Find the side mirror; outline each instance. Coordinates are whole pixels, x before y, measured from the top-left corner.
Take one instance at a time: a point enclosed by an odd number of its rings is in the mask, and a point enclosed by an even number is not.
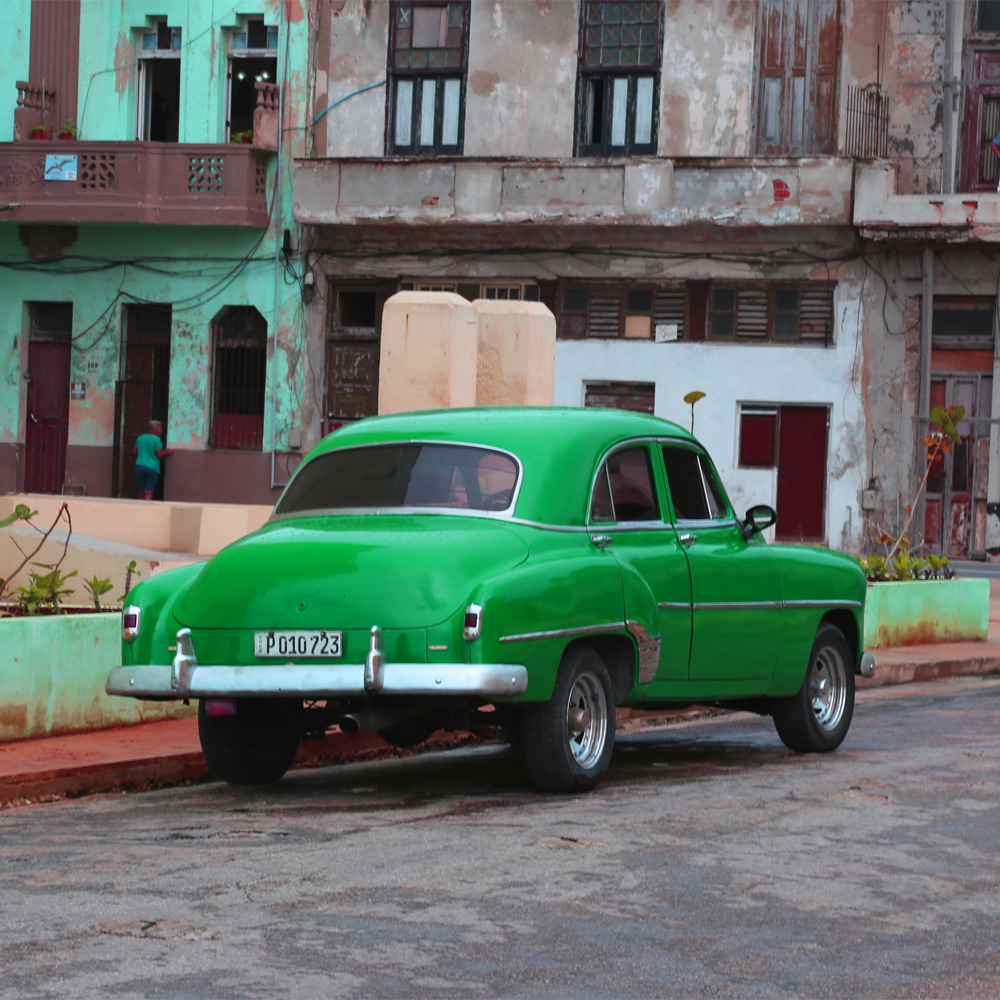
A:
[[[743,534],[749,539],[754,535],[762,532],[775,523],[777,516],[776,511],[770,506],[763,503],[750,507],[742,523]]]

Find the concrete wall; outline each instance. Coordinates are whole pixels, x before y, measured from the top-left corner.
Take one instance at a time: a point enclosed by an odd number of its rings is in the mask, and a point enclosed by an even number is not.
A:
[[[157,703],[110,697],[103,690],[110,670],[121,661],[121,614],[94,614],[62,616],[0,619],[3,648],[4,669],[0,671],[0,742],[84,730],[90,730],[195,714],[196,708],[173,702]]]

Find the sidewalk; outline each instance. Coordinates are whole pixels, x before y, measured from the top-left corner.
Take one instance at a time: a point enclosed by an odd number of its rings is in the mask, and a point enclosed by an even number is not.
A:
[[[201,753],[196,718],[163,721],[69,735],[0,743],[0,807],[100,792],[136,791],[212,780]],[[951,643],[875,650],[876,676],[871,679],[858,678],[858,689],[925,681],[948,677],[1000,673],[1000,586],[994,586],[991,601],[989,635],[987,642]],[[321,741],[304,743],[293,767],[316,766],[397,752],[387,747],[375,733],[349,737],[337,732]],[[627,710],[619,714],[622,720],[633,717],[670,719],[676,716],[690,717],[690,709],[679,712],[638,713]],[[441,735],[434,742],[441,746],[457,745],[467,738],[461,734]]]

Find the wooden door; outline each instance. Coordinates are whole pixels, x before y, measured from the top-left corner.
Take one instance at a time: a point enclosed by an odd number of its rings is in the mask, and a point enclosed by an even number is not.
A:
[[[841,25],[839,0],[761,0],[758,32],[757,151],[762,155],[836,153]]]
[[[779,410],[777,473],[777,519],[774,537],[787,541],[822,541],[825,537],[825,506],[828,409],[822,406],[783,406]]]
[[[60,493],[65,479],[66,455],[68,435],[71,361],[71,345],[68,339],[62,342],[48,341],[33,341],[29,343],[28,378],[25,447],[25,491],[31,493]]]
[[[975,51],[972,58],[972,77],[979,80],[997,81],[968,87],[966,91],[962,124],[960,186],[961,192],[997,192],[1000,179],[997,154],[992,141],[1000,132],[1000,51]]]
[[[378,409],[378,390],[381,310],[386,294],[382,288],[344,288],[335,289],[331,297],[326,358],[327,377],[326,430],[333,430],[345,423],[376,414]]]

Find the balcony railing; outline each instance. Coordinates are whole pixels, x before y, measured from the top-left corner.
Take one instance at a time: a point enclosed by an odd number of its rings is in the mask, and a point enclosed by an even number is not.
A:
[[[248,145],[181,144],[145,142],[42,141],[0,144],[0,221],[69,224],[99,222],[266,227],[267,223],[267,171],[271,154]]]

